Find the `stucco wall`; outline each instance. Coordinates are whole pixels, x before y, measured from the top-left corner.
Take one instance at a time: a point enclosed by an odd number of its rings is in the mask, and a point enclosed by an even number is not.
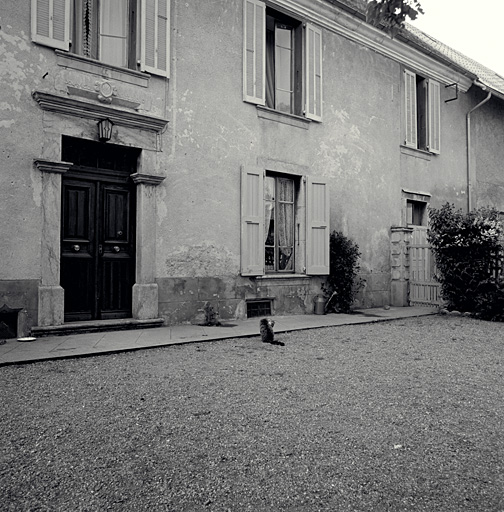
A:
[[[501,100],[491,99],[488,103],[483,105],[480,111],[475,111],[471,116],[473,138],[474,166],[474,172],[475,178],[473,200],[474,207],[481,207],[492,206],[504,213],[504,106]]]
[[[170,121],[161,133],[125,126],[115,128],[111,143],[142,148],[139,172],[167,177],[153,192],[157,218],[156,233],[145,216],[142,236],[155,237],[155,270],[151,270],[159,289],[159,313],[169,323],[200,320],[204,303],[212,300],[223,318],[244,317],[246,299],[274,297],[275,313],[313,312],[313,297],[320,292],[321,278],[261,279],[240,277],[240,168],[245,165],[326,178],[331,196],[330,229],[343,232],[358,244],[361,252],[361,276],[366,282],[357,302],[364,307],[390,303],[391,257],[391,227],[404,223],[402,190],[430,194],[433,207],[449,201],[464,209],[467,203],[466,113],[486,95],[474,86],[456,101],[444,103],[455,94],[452,88],[441,87],[441,153],[437,155],[403,148],[403,67],[398,62],[323,27],[323,122],[309,122],[268,113],[242,99],[243,0],[204,2],[198,0],[172,1],[171,26],[171,76],[169,81],[96,68],[83,72],[64,55],[30,41],[30,2],[6,1],[0,32],[2,90],[0,94],[0,125],[3,140],[0,148],[1,192],[2,237],[9,243],[3,244],[0,271],[5,303],[31,293],[46,271],[41,266],[41,250],[46,240],[42,219],[56,215],[58,198],[47,204],[41,199],[57,192],[57,178],[45,178],[32,162],[42,157],[57,162],[61,157],[61,134],[96,140],[96,120],[42,110],[31,94],[35,90],[88,101],[97,81],[108,80],[115,86],[123,107]],[[473,114],[474,184],[475,205],[492,204],[503,210],[503,106],[495,99]],[[328,3],[317,4],[332,21],[341,15]],[[54,254],[44,262],[49,266],[59,258],[59,246],[44,247]],[[36,297],[27,299],[33,323],[36,316]],[[302,8],[314,8],[311,0],[299,0]],[[53,191],[44,195],[44,186]]]

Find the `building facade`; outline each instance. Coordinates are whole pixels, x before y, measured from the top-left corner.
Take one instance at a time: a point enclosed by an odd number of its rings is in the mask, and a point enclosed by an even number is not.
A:
[[[208,305],[224,320],[263,314],[310,314],[329,266],[329,233],[337,229],[360,245],[363,286],[358,299],[358,306],[408,305],[407,241],[413,229],[426,229],[428,205],[437,206],[449,201],[464,209],[490,204],[504,211],[503,186],[504,80],[412,28],[394,39],[363,21],[362,2],[346,0],[222,0],[215,2],[162,0],[36,0],[25,2],[6,1],[2,8],[0,38],[2,89],[0,93],[2,243],[0,273],[0,303],[8,313],[16,312],[16,334],[80,322],[129,319],[134,323],[169,324],[204,321]]]

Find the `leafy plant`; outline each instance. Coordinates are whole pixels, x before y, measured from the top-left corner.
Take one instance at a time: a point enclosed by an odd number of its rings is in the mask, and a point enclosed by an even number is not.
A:
[[[406,18],[415,20],[419,14],[423,14],[424,12],[418,0],[369,0],[367,5],[366,14],[366,21],[376,27],[381,26],[393,36],[397,34],[404,25]]]
[[[438,273],[436,277],[441,285],[441,293],[449,308],[473,313],[481,318],[494,319],[504,318],[504,284],[502,272],[502,264],[504,256],[503,237],[504,230],[499,218],[499,212],[493,208],[480,208],[464,214],[461,210],[455,211],[454,205],[447,203],[439,209],[430,208],[430,226],[428,232],[428,237],[436,262]]]
[[[322,287],[326,300],[326,311],[341,312],[349,312],[357,294],[362,285],[362,280],[357,276],[360,269],[359,262],[360,254],[358,245],[348,238],[341,232],[333,231],[330,236],[330,266],[329,275]]]
[[[218,313],[214,310],[214,308],[211,304],[207,302],[204,307],[205,321],[204,325],[209,326],[220,326],[221,324]]]

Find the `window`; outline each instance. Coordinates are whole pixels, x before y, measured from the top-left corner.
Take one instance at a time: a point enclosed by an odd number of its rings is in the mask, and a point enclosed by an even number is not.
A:
[[[329,195],[327,183],[323,180],[310,177],[295,176],[282,173],[269,172],[253,167],[243,167],[242,172],[242,203],[241,274],[247,276],[257,276],[269,273],[283,274],[294,273],[305,273],[311,275],[327,275],[329,268]]]
[[[430,203],[431,197],[429,192],[410,191],[402,188],[402,211],[401,215],[402,219],[402,225],[411,227],[414,226],[421,226],[426,227],[428,223],[428,207]]]
[[[134,38],[131,33],[131,28],[135,26],[135,13],[134,2],[130,0],[73,0],[73,23],[71,35],[71,52],[95,59],[108,64],[124,67],[134,67]]]
[[[418,201],[407,200],[407,213],[406,211],[407,220],[406,218],[407,225],[420,226],[426,226],[426,219],[427,203]]]
[[[264,180],[264,204],[265,250],[265,272],[294,272],[294,221],[295,217],[294,202],[294,179],[277,176],[266,176]]]
[[[106,64],[133,69],[139,64],[139,70],[167,77],[169,76],[169,36],[170,0],[32,0],[32,38],[34,42],[100,61]]]
[[[260,0],[244,0],[244,60],[243,73],[244,101],[268,107],[277,111],[300,116],[304,114],[308,118],[320,121],[322,117],[322,51],[321,30],[308,23],[303,25],[300,21],[269,8]]]
[[[247,318],[271,316],[272,313],[271,300],[247,300],[246,304],[247,306]]]
[[[424,78],[408,70],[404,70],[405,123],[405,144],[406,146],[434,153],[440,153],[440,84],[432,79]]]

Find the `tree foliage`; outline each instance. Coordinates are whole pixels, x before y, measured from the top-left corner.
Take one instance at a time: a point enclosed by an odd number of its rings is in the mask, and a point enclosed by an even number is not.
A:
[[[439,209],[431,208],[428,239],[436,261],[437,279],[441,285],[441,293],[449,308],[472,313],[476,316],[491,320],[504,320],[504,278],[502,270],[504,254],[503,236],[504,228],[499,219],[499,212],[493,208],[480,208],[464,214],[461,210],[455,211],[454,205],[447,203]]]
[[[394,37],[404,26],[406,19],[415,20],[419,14],[423,14],[424,12],[420,4],[419,0],[369,0],[367,5],[366,18],[367,22],[377,27],[381,26]]]
[[[322,289],[327,300],[326,305],[326,311],[340,312],[349,313],[357,293],[362,285],[362,281],[358,277],[360,252],[357,244],[340,232],[333,231],[330,236],[330,264],[329,275]]]

